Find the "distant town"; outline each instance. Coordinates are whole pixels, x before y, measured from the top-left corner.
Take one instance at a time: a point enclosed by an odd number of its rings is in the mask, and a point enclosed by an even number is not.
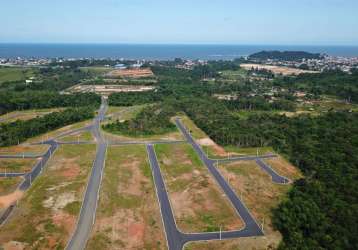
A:
[[[266,65],[278,67],[284,67],[310,71],[321,72],[331,70],[338,70],[349,73],[354,69],[358,69],[358,57],[354,57],[332,56],[324,54],[313,54],[305,52],[285,52],[288,53],[301,53],[301,56],[295,57],[290,57],[278,56],[273,52],[266,52],[264,51],[248,56],[241,57],[234,60],[240,60],[244,63],[252,63],[255,69],[256,64]],[[161,65],[162,61],[152,60],[133,60],[110,58],[103,58],[99,59],[89,58],[27,58],[18,57],[14,58],[0,58],[0,66],[12,66],[35,67],[63,65],[67,63],[84,60],[85,61],[106,61],[111,63],[102,66],[113,67],[117,69],[138,68],[145,64],[150,66],[155,65]],[[208,60],[191,60],[178,58],[174,60],[176,68],[180,68],[189,70],[198,65],[203,65],[207,64]],[[271,70],[271,68],[269,67],[265,69]]]

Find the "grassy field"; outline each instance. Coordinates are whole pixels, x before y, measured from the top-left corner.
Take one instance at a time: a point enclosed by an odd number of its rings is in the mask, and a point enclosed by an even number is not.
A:
[[[0,155],[5,155],[20,154],[24,153],[25,154],[42,154],[46,152],[48,150],[49,146],[47,145],[35,145],[25,144],[22,144],[13,146],[5,147],[0,147]]]
[[[96,75],[102,75],[111,71],[112,70],[114,69],[110,67],[98,66],[94,66],[92,67],[81,67],[80,70],[84,72]]]
[[[147,158],[147,154],[144,146],[131,145],[129,146],[113,146],[108,149],[104,174],[94,229],[87,248],[92,250],[119,249],[166,249],[166,242],[161,220],[159,207],[152,179],[150,167]]]
[[[63,137],[58,138],[59,141],[66,142],[71,142],[84,141],[89,142],[94,141],[94,139],[91,132],[89,131],[84,131],[79,133],[78,133]]]
[[[54,108],[52,109],[35,109],[31,110],[15,111],[5,114],[0,116],[0,122],[3,123],[8,123],[13,122],[17,120],[24,120],[22,121],[33,119],[33,118],[40,117],[53,112],[64,110],[61,108]]]
[[[231,240],[191,243],[186,246],[185,250],[216,249],[228,250],[237,249],[276,249],[281,239],[280,233],[274,230],[271,221],[272,209],[276,207],[285,197],[291,186],[274,184],[271,180],[270,176],[263,171],[254,161],[239,162],[220,165],[219,170],[224,177],[228,180],[231,186],[247,207],[256,220],[260,225],[264,222],[264,227],[265,237],[235,239]],[[300,176],[299,171],[280,157],[276,160],[279,162],[281,171],[285,173],[285,176],[295,179]]]
[[[73,130],[85,127],[91,125],[92,121],[93,120],[88,120],[84,121],[72,124],[52,131],[48,133],[31,138],[25,142],[29,143],[40,142],[42,142],[41,141],[56,137],[63,133]]]
[[[27,69],[15,67],[0,67],[0,83],[10,81],[20,81],[30,77],[34,75],[34,70],[32,69]]]
[[[5,249],[63,249],[74,229],[82,199],[83,194],[95,154],[95,145],[62,145],[56,152],[41,176],[37,178],[33,185],[23,196],[10,220],[5,225],[0,228],[0,245]],[[15,243],[17,244],[17,248],[13,248]]]
[[[129,120],[135,117],[141,110],[147,106],[148,105],[137,105],[128,107],[123,107],[109,106],[106,115],[107,116],[109,121],[124,120]]]
[[[231,80],[240,80],[245,78],[246,76],[247,78],[247,70],[241,68],[238,70],[228,70],[222,71],[221,76],[221,78]]]
[[[167,186],[172,207],[178,227],[185,232],[202,232],[219,231],[220,227],[224,230],[229,230],[238,229],[243,227],[243,223],[227,199],[223,197],[223,193],[210,175],[208,171],[189,144],[163,145],[155,145],[156,151],[162,172]]]
[[[32,167],[33,167],[37,160],[38,159],[9,159],[1,158],[0,161],[0,170],[2,173],[7,172],[21,172],[19,173],[31,171]]]
[[[23,179],[22,177],[8,178],[1,178],[0,176],[0,196],[8,195],[9,193],[14,192],[17,187],[21,182]],[[0,203],[0,207],[2,207],[1,205]]]

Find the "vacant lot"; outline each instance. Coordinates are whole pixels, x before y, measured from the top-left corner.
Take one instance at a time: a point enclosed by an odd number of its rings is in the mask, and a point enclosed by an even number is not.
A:
[[[118,77],[123,78],[136,78],[149,77],[153,77],[154,75],[150,68],[140,68],[138,69],[117,69],[112,71],[107,74],[107,77],[116,78]]]
[[[17,187],[21,182],[23,179],[24,178],[20,177],[4,178],[0,177],[0,209],[3,208],[4,205],[1,204],[1,197],[4,196],[5,196],[13,192],[14,192]]]
[[[20,154],[24,153],[25,154],[42,154],[46,152],[48,150],[49,146],[47,145],[36,145],[24,144],[20,144],[20,145],[5,147],[0,147],[0,155],[5,155]]]
[[[154,90],[155,88],[154,86],[136,85],[77,85],[75,86],[70,88],[65,91],[68,92],[75,92],[86,93],[93,92],[98,94],[107,95],[118,92],[141,92]]]
[[[219,231],[220,227],[224,230],[231,230],[243,228],[243,223],[227,199],[223,196],[223,192],[214,181],[207,169],[202,163],[194,151],[189,144],[178,144],[176,145],[157,145],[155,147],[162,172],[168,188],[169,196],[178,227],[185,232]]]
[[[23,196],[9,221],[4,226],[0,228],[0,245],[7,249],[63,249],[67,242],[71,233],[73,232],[81,204],[83,192],[85,188],[94,157],[95,151],[95,145],[63,145],[58,150],[50,161],[44,171],[43,175],[37,178],[33,185]],[[16,243],[18,248],[14,248]]]
[[[33,69],[29,69],[14,67],[0,67],[0,83],[10,81],[20,81],[30,77],[33,76],[34,72],[34,70]]]
[[[56,108],[54,109],[42,109],[32,110],[18,111],[14,111],[0,116],[0,122],[3,123],[8,123],[13,122],[17,120],[29,120],[38,117],[40,117],[53,112],[62,110],[64,109]]]
[[[54,138],[70,131],[82,128],[88,126],[92,124],[93,120],[87,120],[85,121],[84,121],[72,124],[58,129],[45,134],[34,137],[29,139],[27,142],[28,143],[40,142],[49,139]]]
[[[33,167],[37,160],[38,159],[10,159],[0,158],[0,170],[2,173],[7,172],[14,172],[21,173],[31,171],[32,167]]]
[[[240,197],[256,220],[260,225],[264,222],[265,237],[249,238],[243,238],[230,240],[195,243],[188,244],[185,250],[210,249],[221,249],[225,250],[238,249],[276,249],[281,239],[281,234],[273,229],[271,221],[271,209],[275,208],[285,197],[290,188],[290,185],[280,185],[272,183],[270,176],[263,171],[261,169],[254,161],[242,161],[233,163],[221,165],[219,166],[219,170],[224,177],[228,180],[231,186],[239,197]],[[285,175],[291,178],[296,175],[299,176],[299,172],[288,163],[278,159],[282,172],[287,173],[292,173]]]
[[[82,131],[77,133],[76,133],[63,137],[58,138],[58,141],[65,142],[93,142],[94,140],[94,139],[91,132],[89,131]]]
[[[252,68],[260,70],[263,69],[272,71],[274,74],[291,75],[298,75],[304,73],[320,73],[315,71],[303,70],[294,68],[290,68],[281,66],[265,65],[261,64],[242,64],[239,66],[247,70],[251,70]]]
[[[161,220],[159,207],[152,179],[151,172],[147,158],[147,154],[144,146],[133,145],[129,146],[112,146],[108,150],[100,197],[94,229],[87,248],[95,250],[100,249],[166,249],[166,241]]]

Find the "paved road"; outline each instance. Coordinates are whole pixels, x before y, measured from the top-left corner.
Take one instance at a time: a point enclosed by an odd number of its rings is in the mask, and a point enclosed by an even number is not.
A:
[[[268,155],[254,156],[242,156],[226,158],[218,159],[209,159],[215,162],[223,163],[227,162],[242,161],[254,160],[261,159],[265,159],[274,158],[278,156],[274,154],[266,154]]]
[[[153,141],[112,141],[107,144],[112,145],[131,145],[140,144],[144,145],[151,144],[179,144],[184,143],[187,141],[179,140],[157,140]]]
[[[271,176],[273,182],[277,184],[287,184],[291,181],[287,178],[282,176],[277,173],[266,163],[261,159],[256,159],[256,163],[268,174]]]
[[[66,248],[68,250],[80,250],[84,249],[86,245],[92,229],[95,219],[97,205],[100,187],[103,171],[106,151],[107,149],[107,145],[105,141],[100,132],[100,123],[104,118],[107,108],[106,100],[102,98],[102,104],[98,114],[94,121],[91,132],[92,132],[96,140],[98,146],[97,147],[96,157],[94,161],[90,177],[85,194],[76,228],[74,233],[71,238]]]
[[[231,202],[235,209],[242,219],[245,224],[245,228],[241,230],[221,232],[185,234],[179,231],[176,225],[163,178],[160,169],[153,145],[147,145],[147,150],[156,189],[156,191],[159,202],[168,245],[169,250],[181,250],[185,243],[192,241],[238,238],[239,237],[245,237],[260,236],[264,235],[260,227],[249,212],[245,205],[239,199],[234,192],[214,166],[215,161],[207,158],[207,157],[200,147],[193,139],[181,123],[179,119],[176,119],[176,124],[186,139],[192,146],[207,167],[209,171],[215,179]]]

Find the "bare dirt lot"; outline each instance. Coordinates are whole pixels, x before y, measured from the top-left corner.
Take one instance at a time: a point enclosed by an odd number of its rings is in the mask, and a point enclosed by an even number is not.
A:
[[[146,152],[145,147],[137,145],[131,145],[129,146],[113,146],[109,148],[106,160],[106,164],[94,229],[87,248],[92,250],[119,249],[166,249],[166,242],[161,219],[159,207],[156,196]]]
[[[73,232],[82,200],[83,192],[87,182],[89,172],[92,166],[92,162],[94,158],[95,150],[95,145],[62,145],[56,152],[45,169],[43,174],[36,179],[32,186],[23,196],[19,201],[14,213],[5,225],[0,228],[0,245],[5,249],[63,249],[65,246],[71,233]],[[13,196],[20,195],[16,190]]]
[[[223,192],[214,181],[206,168],[202,163],[189,144],[177,144],[175,145],[157,145],[155,147],[162,172],[167,186],[172,207],[178,227],[185,232],[202,232],[219,231],[221,226],[223,230],[231,230],[243,228],[243,223],[227,199],[223,196]]]
[[[264,69],[272,71],[274,74],[291,75],[296,75],[304,73],[319,73],[315,71],[304,70],[293,68],[286,67],[280,66],[267,65],[259,64],[242,64],[239,66],[247,70],[251,70],[252,68],[257,69]]]
[[[119,78],[117,77],[124,78],[133,78],[150,77],[154,76],[154,75],[150,68],[138,68],[134,69],[117,69],[112,71],[105,75],[108,77],[113,78]]]

